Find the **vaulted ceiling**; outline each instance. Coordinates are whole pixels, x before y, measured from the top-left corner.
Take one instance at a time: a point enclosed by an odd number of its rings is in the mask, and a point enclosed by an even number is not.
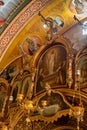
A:
[[[73,17],[74,17],[75,14],[79,19],[80,20],[86,17],[86,12],[82,11],[84,12],[78,13],[76,9],[75,10],[75,5],[74,0],[73,1],[69,0],[46,0],[40,0],[36,1],[34,0],[30,1],[26,0],[16,0],[15,2],[11,0],[7,1],[3,0],[4,3],[5,4],[0,6],[0,16],[3,21],[4,19],[4,22],[1,22],[0,31],[0,71],[1,71],[14,60],[21,56],[19,45],[23,43],[26,38],[27,37],[28,37],[35,40],[39,40],[40,44],[42,45],[47,42],[46,39],[46,31],[43,27],[43,21],[42,23],[41,18],[38,14],[40,10],[41,13],[45,18],[50,17],[54,19],[54,18],[58,16],[63,20],[64,24],[64,26],[58,29],[58,35],[62,35],[75,25],[77,21],[75,21]],[[76,37],[76,36],[77,35],[73,36]]]

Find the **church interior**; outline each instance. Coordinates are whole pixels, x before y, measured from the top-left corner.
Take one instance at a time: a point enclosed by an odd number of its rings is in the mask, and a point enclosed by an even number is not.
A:
[[[0,130],[87,130],[87,0],[0,0]]]

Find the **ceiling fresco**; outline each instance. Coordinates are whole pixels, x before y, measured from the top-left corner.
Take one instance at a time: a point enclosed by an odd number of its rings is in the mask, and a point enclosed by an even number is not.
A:
[[[87,6],[87,1],[85,0],[72,0],[72,1],[69,7],[72,12],[77,14],[76,15],[76,16],[81,17],[86,17],[87,15],[87,8],[86,10]]]
[[[30,1],[24,0],[25,1],[18,0],[12,1],[14,0],[7,0],[9,1],[3,0],[5,1],[1,1],[0,12],[0,35],[10,23],[21,10],[31,1],[29,0]]]
[[[50,17],[53,19],[55,19],[55,17],[60,17],[64,23],[64,26],[62,27],[58,27],[58,33],[61,34],[65,32],[77,22],[73,19],[73,17],[75,14],[78,15],[79,19],[82,19],[83,17],[82,15],[83,13],[86,18],[86,10],[85,12],[86,1],[82,3],[77,2],[74,0],[73,1],[69,0],[58,0],[60,1],[55,0],[55,2],[49,1],[48,0],[44,2],[42,1],[44,0],[38,0],[36,3],[32,1],[31,4],[27,4],[27,5],[22,12],[18,13],[19,12],[15,13],[17,16],[15,18],[11,16],[14,20],[13,19],[10,25],[8,22],[8,26],[1,35],[0,42],[0,50],[1,60],[1,64],[0,68],[2,68],[1,66],[5,67],[6,66],[5,61],[3,64],[4,59],[7,59],[7,64],[12,61],[20,55],[20,52],[18,46],[23,43],[23,41],[27,38],[25,37],[30,37],[31,35],[35,35],[40,38],[43,44],[46,42],[46,32],[47,30],[43,28],[43,23],[40,16],[38,16],[40,9],[42,14],[45,18]],[[7,9],[10,3],[10,0],[8,2],[4,1],[2,2],[6,3],[2,6],[1,7],[1,11],[6,9],[5,7],[6,5]],[[26,0],[24,1],[23,0],[21,4],[20,2],[22,1],[15,1],[15,3],[11,1],[13,6],[10,8],[9,13],[16,4],[20,3],[20,5],[24,2],[26,3]],[[77,8],[78,6],[79,10],[82,10],[82,13],[81,11],[79,12],[78,13]],[[47,6],[46,9],[44,7],[45,5]],[[52,4],[49,5],[49,3],[50,3]],[[5,15],[7,15],[6,12]],[[48,4],[48,6],[47,5],[45,4]],[[81,18],[80,16],[81,13]],[[2,19],[2,14],[1,16]],[[11,56],[9,55],[12,54]],[[4,11],[3,12],[4,14]],[[1,14],[3,13],[0,13]]]

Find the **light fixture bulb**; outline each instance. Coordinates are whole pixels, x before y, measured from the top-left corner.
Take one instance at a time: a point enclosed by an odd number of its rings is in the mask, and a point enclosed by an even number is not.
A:
[[[47,27],[47,24],[45,23],[44,22],[43,26],[46,30]]]
[[[28,117],[27,116],[26,121],[27,123],[31,122],[30,118]]]
[[[10,96],[9,99],[9,101],[13,101],[13,96]]]

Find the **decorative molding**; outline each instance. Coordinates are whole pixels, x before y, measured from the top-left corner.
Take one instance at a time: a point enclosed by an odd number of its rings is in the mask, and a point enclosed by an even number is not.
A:
[[[21,29],[25,26],[28,21],[29,23],[29,21],[33,15],[36,15],[34,14],[38,12],[37,11],[41,10],[46,4],[47,6],[49,2],[49,0],[44,0],[46,1],[42,0],[35,0],[33,1],[26,7],[22,10],[22,14],[21,11],[18,16],[16,16],[12,23],[8,26],[4,33],[1,35],[0,46],[0,56],[2,56],[2,54],[6,49],[6,48],[11,42],[18,33],[18,31],[19,33]],[[53,0],[50,1],[51,3]]]

